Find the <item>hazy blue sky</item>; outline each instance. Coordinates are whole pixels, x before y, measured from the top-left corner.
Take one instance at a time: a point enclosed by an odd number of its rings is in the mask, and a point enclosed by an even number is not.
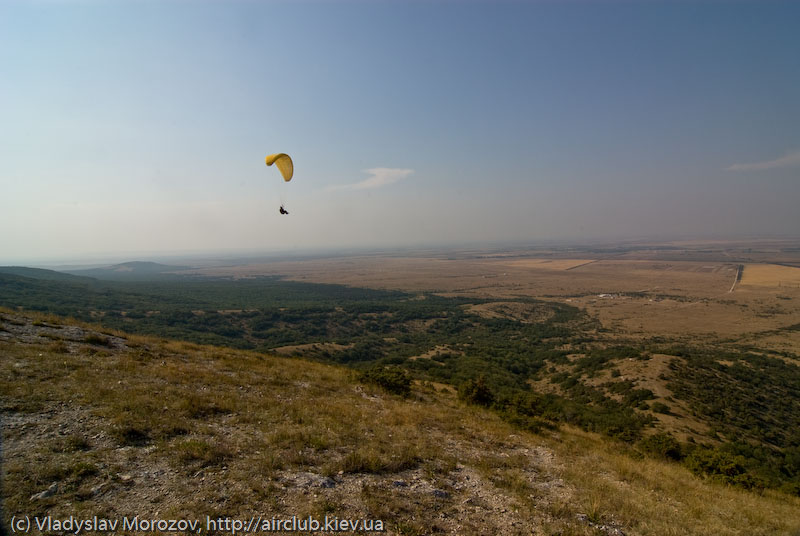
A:
[[[0,265],[20,260],[120,253],[293,249],[320,246],[384,246],[476,241],[653,237],[800,236],[800,2],[653,2],[556,2],[362,1],[358,2],[12,1],[0,3]],[[264,166],[264,155],[287,151],[295,160],[295,178],[285,189],[276,169]],[[277,214],[283,195],[291,216]]]

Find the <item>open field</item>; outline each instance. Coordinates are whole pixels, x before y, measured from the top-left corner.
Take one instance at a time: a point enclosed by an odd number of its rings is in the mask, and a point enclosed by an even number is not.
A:
[[[710,264],[684,261],[667,263],[638,260],[600,260],[571,269],[538,269],[539,263],[492,259],[472,260],[449,260],[430,258],[373,257],[340,258],[310,261],[278,262],[198,270],[200,274],[243,278],[267,275],[283,275],[295,280],[322,283],[332,283],[409,291],[426,291],[452,295],[498,298],[527,296],[567,298],[577,296],[625,292],[678,293],[685,296],[710,297],[727,292],[736,275],[736,265],[729,263]],[[568,261],[564,266],[575,266],[574,261]]]
[[[244,278],[265,275],[281,275],[293,280],[415,292],[433,292],[446,296],[493,298],[497,303],[480,305],[474,310],[480,314],[497,317],[516,315],[504,300],[528,297],[552,300],[580,307],[599,320],[609,337],[641,339],[664,337],[680,340],[703,340],[707,342],[752,344],[755,340],[766,349],[800,354],[797,331],[789,328],[800,323],[800,268],[763,263],[778,262],[786,264],[800,263],[800,249],[795,242],[768,241],[753,243],[668,243],[618,251],[613,249],[596,252],[590,250],[485,252],[469,251],[444,254],[430,251],[407,256],[378,255],[301,261],[258,263],[199,270],[202,274]],[[739,264],[745,264],[742,281],[736,282]]]
[[[742,280],[743,285],[763,286],[772,287],[800,288],[800,267],[776,265],[774,264],[745,264]]]
[[[509,262],[508,265],[512,267],[523,268],[529,268],[535,270],[554,270],[556,271],[573,269],[595,261],[594,259],[523,259]]]

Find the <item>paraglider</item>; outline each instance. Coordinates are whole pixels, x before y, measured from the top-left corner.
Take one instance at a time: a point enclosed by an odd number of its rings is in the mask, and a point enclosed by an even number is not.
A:
[[[291,181],[293,174],[293,163],[291,158],[288,154],[282,153],[268,155],[265,159],[266,166],[271,166],[275,164],[282,176],[285,182]],[[281,215],[288,215],[289,213],[284,207],[283,198],[279,211]]]
[[[272,166],[274,163],[283,176],[285,182],[289,182],[292,178],[293,174],[293,163],[291,157],[284,153],[275,153],[267,156],[265,160],[267,166]]]

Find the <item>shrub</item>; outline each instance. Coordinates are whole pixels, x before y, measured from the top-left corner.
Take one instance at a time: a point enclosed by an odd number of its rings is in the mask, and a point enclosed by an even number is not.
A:
[[[382,367],[378,366],[364,371],[359,375],[359,381],[376,385],[391,393],[407,397],[410,393],[411,379],[408,373],[400,367],[394,366],[388,366]]]
[[[672,436],[669,433],[661,432],[642,439],[639,443],[639,448],[645,453],[655,457],[676,460],[680,460],[682,456],[681,447],[680,443]]]
[[[670,415],[670,410],[669,406],[661,402],[654,402],[651,406],[652,411],[658,413]]]
[[[487,407],[491,405],[495,398],[493,393],[490,388],[486,385],[484,377],[482,376],[476,379],[471,379],[464,383],[459,387],[458,394],[460,399],[468,403]]]
[[[708,477],[715,481],[748,489],[762,489],[766,484],[758,477],[747,471],[745,457],[738,455],[734,455],[716,448],[696,448],[685,460],[687,467],[696,474]]]

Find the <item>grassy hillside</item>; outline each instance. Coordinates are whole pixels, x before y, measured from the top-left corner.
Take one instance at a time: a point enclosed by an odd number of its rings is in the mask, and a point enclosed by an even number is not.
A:
[[[275,277],[243,279],[184,277],[166,281],[123,282],[76,278],[61,281],[35,270],[22,275],[0,273],[0,303],[100,322],[105,327],[199,343],[301,356],[323,362],[343,364],[368,374],[383,374],[383,367],[397,367],[416,381],[445,384],[459,391],[463,400],[492,409],[517,427],[533,431],[563,423],[619,439],[637,452],[680,461],[695,473],[749,489],[774,488],[800,496],[800,369],[797,356],[749,348],[721,347],[705,341],[679,346],[665,338],[627,340],[602,328],[582,311],[567,304],[521,297],[491,300],[285,281]]]
[[[679,464],[637,457],[624,444],[566,426],[533,434],[507,423],[494,412],[459,401],[450,387],[416,382],[407,398],[393,395],[370,383],[360,383],[354,371],[322,364],[232,349],[127,335],[55,318],[5,310],[0,321],[0,388],[2,392],[4,516],[27,515],[185,518],[313,515],[382,520],[390,534],[717,534],[796,534],[800,529],[800,499],[769,490],[757,494],[696,477]],[[38,499],[34,495],[52,488],[55,494]]]

